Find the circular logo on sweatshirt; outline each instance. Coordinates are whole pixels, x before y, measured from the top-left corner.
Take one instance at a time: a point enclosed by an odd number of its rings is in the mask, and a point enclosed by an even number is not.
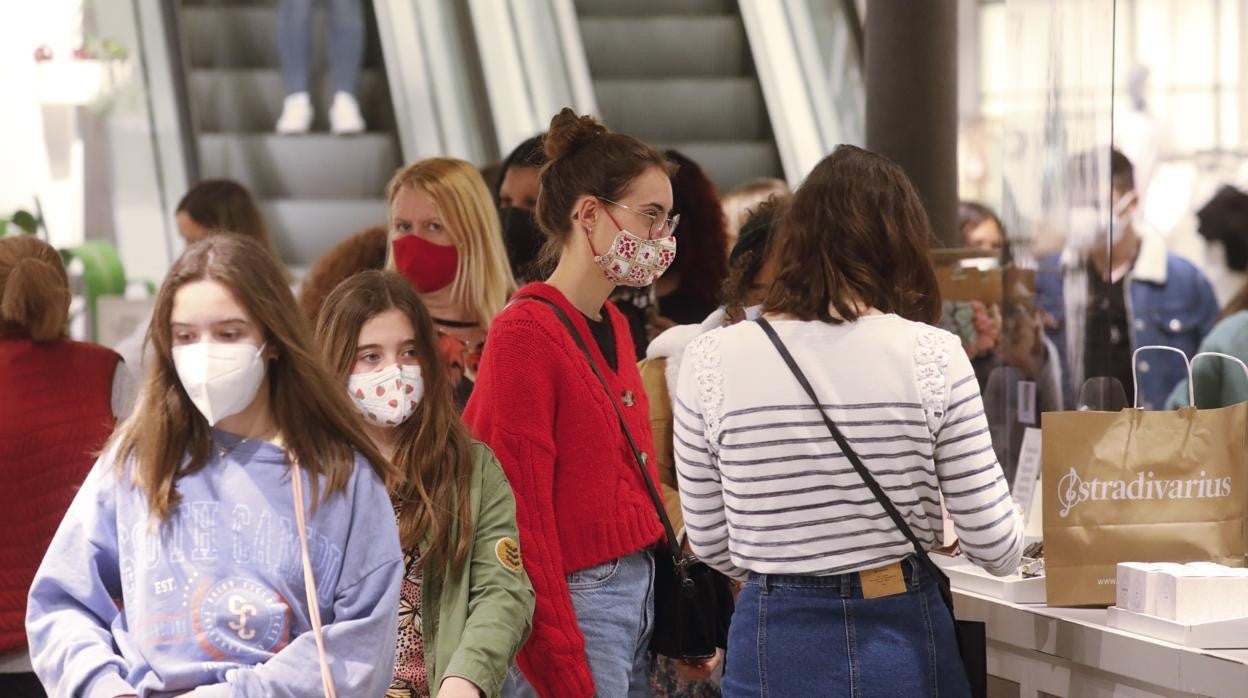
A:
[[[257,654],[267,655],[278,651],[288,643],[290,634],[290,609],[284,599],[273,590],[255,580],[246,578],[229,578],[216,582],[205,582],[198,589],[192,605],[193,621],[198,641],[207,653],[218,660],[235,659],[262,659]]]

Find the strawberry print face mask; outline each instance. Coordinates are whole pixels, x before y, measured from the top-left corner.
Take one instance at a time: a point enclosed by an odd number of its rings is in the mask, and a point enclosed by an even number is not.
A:
[[[348,392],[356,408],[370,425],[380,427],[395,427],[406,421],[414,412],[423,396],[424,386],[420,366],[396,364],[378,371],[351,375],[348,380]]]

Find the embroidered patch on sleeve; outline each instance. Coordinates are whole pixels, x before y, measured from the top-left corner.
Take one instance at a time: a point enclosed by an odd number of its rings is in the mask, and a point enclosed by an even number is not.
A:
[[[523,570],[520,548],[516,540],[509,537],[505,537],[498,540],[495,547],[496,556],[500,563],[507,569],[517,573]]]

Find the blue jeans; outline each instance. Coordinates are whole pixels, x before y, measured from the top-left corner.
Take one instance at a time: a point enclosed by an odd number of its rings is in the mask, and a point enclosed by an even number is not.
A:
[[[858,574],[817,577],[753,575],[739,596],[730,631],[723,689],[725,698],[772,696],[835,696],[905,698],[925,696],[962,698],[971,695],[958,651],[952,618],[942,600],[937,585],[910,557],[902,562],[907,584],[906,593],[864,600]]]
[[[359,74],[363,63],[365,32],[362,0],[328,0],[329,12],[327,51],[333,90],[354,94]],[[312,45],[313,0],[281,0],[278,9],[278,44],[283,76],[287,94],[309,91]]]
[[[585,641],[585,649],[597,696],[604,698],[646,697],[650,695],[648,646],[653,627],[654,601],[654,560],[652,551],[644,551],[567,575],[567,582],[578,624]],[[514,665],[503,687],[502,695],[511,698],[534,698],[538,695]]]

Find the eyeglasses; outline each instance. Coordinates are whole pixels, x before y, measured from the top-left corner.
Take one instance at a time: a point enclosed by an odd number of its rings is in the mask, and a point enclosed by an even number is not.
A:
[[[626,205],[602,197],[598,197],[601,201],[618,207],[636,215],[645,217],[651,222],[648,231],[649,239],[660,239],[672,236],[680,220],[680,214],[668,218],[635,210]]]

